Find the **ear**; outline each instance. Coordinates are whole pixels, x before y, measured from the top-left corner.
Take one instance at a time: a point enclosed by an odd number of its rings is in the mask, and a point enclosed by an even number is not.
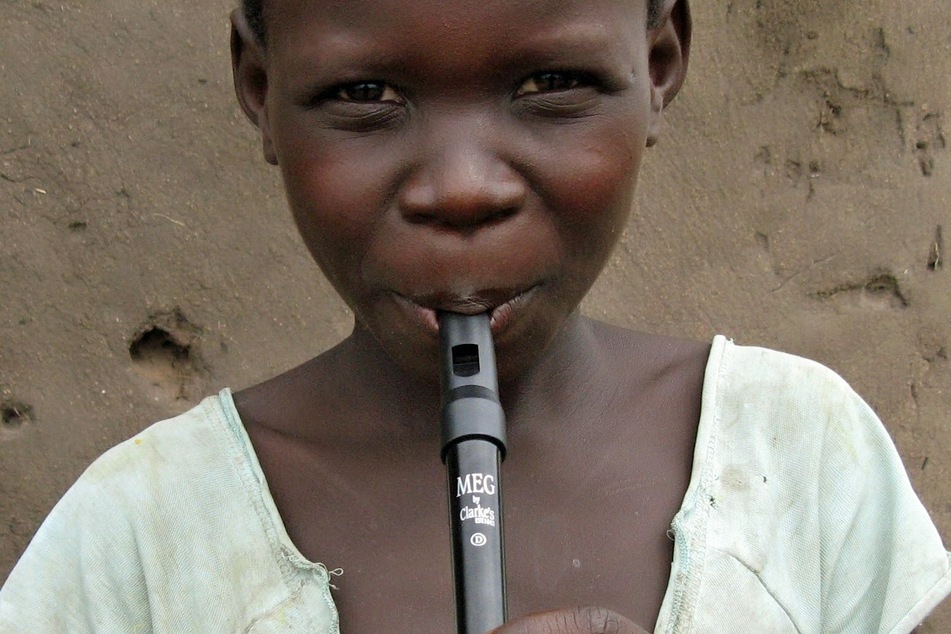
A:
[[[233,78],[237,99],[243,111],[254,125],[260,130],[265,160],[272,165],[277,165],[278,161],[274,150],[270,130],[266,100],[268,88],[266,54],[263,46],[248,23],[243,11],[239,8],[234,10],[231,15],[231,50]]]
[[[649,70],[651,81],[651,118],[648,128],[647,147],[653,146],[657,141],[663,126],[663,110],[678,93],[684,81],[688,63],[692,26],[688,0],[664,0],[659,19],[656,25],[651,28],[648,34],[649,51]]]

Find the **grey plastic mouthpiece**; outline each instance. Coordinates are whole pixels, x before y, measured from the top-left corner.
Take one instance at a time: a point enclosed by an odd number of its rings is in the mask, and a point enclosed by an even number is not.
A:
[[[445,463],[448,447],[465,439],[484,439],[496,445],[503,460],[506,452],[505,416],[499,400],[495,354],[488,314],[469,315],[441,312],[439,316],[442,377],[442,459]]]

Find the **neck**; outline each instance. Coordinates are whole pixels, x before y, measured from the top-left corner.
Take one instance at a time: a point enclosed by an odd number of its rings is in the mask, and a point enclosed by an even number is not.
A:
[[[576,310],[570,317],[563,328],[536,362],[515,380],[499,387],[510,430],[531,434],[535,429],[547,435],[557,430],[553,426],[560,420],[568,420],[567,413],[578,409],[601,384],[600,373],[602,368],[600,348],[594,322],[584,317]]]
[[[332,352],[334,364],[342,364],[346,371],[336,375],[353,377],[353,384],[349,388],[351,398],[358,399],[355,404],[365,415],[362,420],[379,422],[364,432],[374,435],[381,431],[435,441],[439,437],[440,395],[438,382],[410,375],[387,354],[369,332],[357,323],[351,335]],[[576,406],[572,402],[585,398],[597,381],[596,375],[598,348],[592,323],[576,311],[539,357],[518,377],[500,385],[500,394],[510,427],[519,426],[545,425],[555,412]]]

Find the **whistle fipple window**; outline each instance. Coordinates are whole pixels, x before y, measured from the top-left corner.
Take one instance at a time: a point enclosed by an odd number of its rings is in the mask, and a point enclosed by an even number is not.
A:
[[[477,374],[480,370],[478,345],[474,344],[462,344],[452,347],[452,362],[453,372],[456,376],[465,377],[469,377]]]

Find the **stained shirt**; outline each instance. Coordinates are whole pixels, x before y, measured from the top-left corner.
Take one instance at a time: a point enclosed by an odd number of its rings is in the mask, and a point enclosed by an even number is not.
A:
[[[872,410],[833,371],[808,360],[760,348],[737,346],[720,335],[714,339],[704,378],[701,413],[690,482],[682,506],[670,525],[675,544],[671,575],[655,631],[674,634],[754,631],[785,633],[909,633],[951,590],[951,561],[929,516],[912,489],[894,445]],[[105,453],[91,465],[49,514],[0,592],[0,633],[235,633],[299,632],[337,634],[340,630],[331,588],[336,571],[303,557],[288,536],[228,389],[184,414],[156,424]]]

